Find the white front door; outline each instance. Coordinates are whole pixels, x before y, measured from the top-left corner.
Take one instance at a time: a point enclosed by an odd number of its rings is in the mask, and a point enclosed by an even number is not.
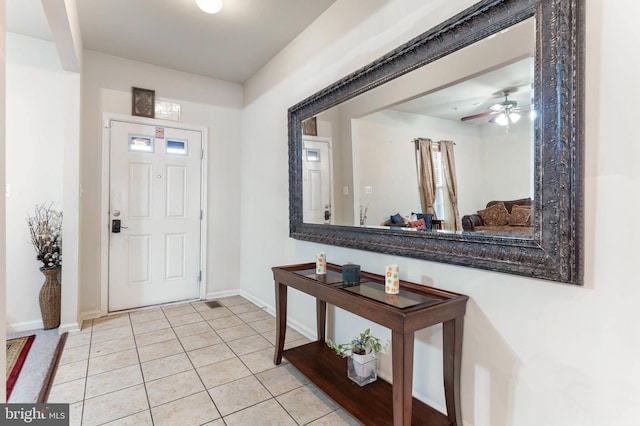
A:
[[[153,126],[121,121],[110,120],[110,227],[108,308],[110,312],[161,303],[199,298],[201,254],[200,255],[202,133],[198,131]]]
[[[331,223],[331,185],[330,154],[329,141],[325,140],[312,139],[303,139],[303,148],[302,152],[303,158],[302,164],[303,170],[303,222],[316,224]]]

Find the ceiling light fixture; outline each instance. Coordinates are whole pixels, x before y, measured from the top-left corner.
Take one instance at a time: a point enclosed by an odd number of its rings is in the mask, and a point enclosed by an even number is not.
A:
[[[223,0],[196,0],[196,3],[200,9],[206,13],[211,14],[215,14],[221,11],[223,4]]]
[[[509,124],[513,124],[517,122],[520,118],[520,114],[516,112],[503,111],[495,117],[494,122],[502,126],[508,126]]]

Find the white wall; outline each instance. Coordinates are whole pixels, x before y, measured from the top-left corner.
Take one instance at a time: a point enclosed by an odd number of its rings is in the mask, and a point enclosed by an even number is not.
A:
[[[102,136],[101,120],[104,113],[131,114],[130,94],[132,86],[155,90],[157,98],[163,98],[182,104],[182,123],[208,127],[208,224],[207,293],[211,295],[238,292],[240,201],[237,184],[240,180],[240,119],[243,90],[241,85],[181,72],[85,50],[83,56],[81,178],[81,312],[83,317],[99,315],[101,311],[101,254],[107,243],[101,240],[102,216],[101,206],[102,158]]]
[[[79,198],[80,194],[80,133],[81,119],[80,115],[81,89],[81,77],[79,73],[66,71],[64,75],[64,102],[62,107],[64,112],[63,135],[64,144],[63,153],[63,214],[64,212],[62,251],[64,258],[61,280],[63,286],[61,297],[61,317],[60,332],[70,331],[79,329],[81,325],[79,321],[79,305],[80,283],[79,278],[80,264],[79,260],[80,244],[79,236],[80,208]]]
[[[65,136],[65,103],[71,94],[65,90],[65,73],[62,69],[54,43],[10,33],[6,35],[7,44],[6,95],[7,99],[6,122],[6,182],[10,185],[11,195],[6,200],[6,214],[7,244],[12,249],[7,251],[7,295],[7,322],[10,330],[21,330],[42,328],[38,297],[44,279],[38,268],[42,265],[35,258],[35,253],[30,241],[25,218],[28,213],[32,215],[34,206],[44,202],[53,202],[56,209],[62,210]]]
[[[492,200],[509,200],[529,197],[533,198],[533,186],[534,182],[533,169],[533,129],[532,122],[524,113],[521,119],[507,129],[501,126],[481,126],[481,140],[486,141],[480,154],[476,161],[483,165],[481,190],[476,194],[481,197],[481,201],[475,209],[478,210],[485,207],[486,203]],[[467,210],[467,214],[475,212]]]
[[[366,225],[380,225],[394,215],[398,213],[403,216],[408,217],[411,213],[420,211],[420,196],[418,190],[414,145],[410,142],[421,132],[412,131],[412,127],[406,127],[394,120],[395,114],[383,111],[354,121],[354,125],[358,129],[353,133],[358,136],[353,138],[354,149],[357,150],[358,163],[355,167],[359,176],[359,187],[353,191],[359,196],[360,204],[368,208]],[[371,193],[365,193],[365,187],[370,187]]]
[[[447,0],[372,2],[372,9],[363,15],[360,1],[338,0],[323,16],[246,85],[242,145],[242,221],[241,284],[243,293],[273,308],[274,294],[271,266],[311,261],[316,250],[325,249],[329,261],[340,264],[350,261],[361,264],[363,269],[378,272],[387,263],[398,262],[402,278],[435,286],[469,295],[462,367],[462,414],[467,425],[591,425],[636,424],[640,416],[640,330],[636,313],[640,291],[635,265],[640,258],[639,229],[631,218],[640,208],[637,189],[640,185],[640,128],[634,124],[640,111],[634,93],[639,93],[640,60],[634,55],[640,36],[635,20],[640,12],[638,1],[587,0],[586,138],[585,281],[583,288],[516,276],[297,241],[288,238],[287,147],[287,108],[473,3],[469,0],[453,2]],[[441,327],[417,333],[415,393],[439,407],[444,407],[441,379]],[[289,318],[313,335],[315,305],[310,297],[292,291],[289,297]],[[367,326],[366,322],[339,311],[332,316],[338,326],[332,336],[343,342]],[[390,360],[387,355],[381,359],[381,374],[390,377]],[[389,341],[388,331],[374,326],[373,331]],[[322,41],[329,27],[330,39]]]

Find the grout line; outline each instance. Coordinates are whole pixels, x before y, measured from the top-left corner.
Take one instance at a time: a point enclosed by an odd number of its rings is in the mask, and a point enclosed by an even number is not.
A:
[[[213,405],[220,417],[218,418],[222,419],[223,417],[219,409],[208,390],[206,385],[198,372],[196,367],[191,359],[188,354],[188,351],[185,349],[183,343],[178,336],[178,341],[182,348],[183,348],[184,352],[196,375],[202,384],[204,390],[211,401]],[[196,310],[198,314],[212,331],[216,332],[199,313],[200,312]],[[172,325],[172,332],[177,335],[174,330]],[[190,303],[190,306],[194,307]],[[184,336],[187,337],[189,336]]]
[[[81,425],[84,424],[84,419],[85,401],[105,396],[110,394],[137,386],[141,385],[139,384],[129,386],[89,398],[86,397],[87,385],[89,374],[88,376],[89,363],[91,359],[91,349],[93,333],[93,320],[92,320],[90,344],[89,347],[89,356],[87,364],[87,374],[85,378],[85,389],[82,402],[83,404],[81,418]],[[116,421],[129,416],[135,415],[146,410],[142,410],[134,413],[131,413],[125,416],[109,420],[108,422]],[[135,350],[138,357],[138,365],[144,385],[144,377],[142,374],[140,361],[136,346]],[[129,320],[129,326],[133,336],[133,328],[129,314],[127,312],[127,316]],[[94,359],[109,355],[116,353],[122,352],[124,351],[117,351],[109,354],[96,356]],[[93,376],[114,371],[114,369],[94,374]],[[108,341],[117,341],[123,338],[109,339]],[[119,368],[124,368],[131,367],[131,365]],[[150,416],[152,415],[149,407]],[[131,350],[130,348],[125,350]],[[147,398],[147,404],[148,402],[148,396]]]
[[[135,344],[136,348],[136,352],[138,356],[139,367],[140,367],[145,393],[147,399],[147,403],[150,419],[151,417],[152,424],[155,423],[153,417],[153,413],[150,400],[149,398],[149,394],[147,386],[147,381],[144,374],[142,367],[142,362],[140,358],[138,345],[136,340]],[[169,320],[162,306],[160,306],[160,311],[169,325],[169,327],[175,336],[175,332],[172,325]],[[134,342],[135,340],[135,333],[134,335]],[[181,343],[178,338],[178,342]],[[152,331],[157,331],[156,329]],[[132,331],[133,333],[133,326]]]
[[[93,319],[89,320],[91,322],[89,334],[90,335],[89,340],[89,344],[87,358],[87,363],[84,380],[84,384],[82,404],[81,410],[80,421],[81,426],[84,422],[84,416],[86,396],[87,384],[87,380],[89,376],[88,371],[89,373],[89,367],[91,359],[91,352],[93,333]]]

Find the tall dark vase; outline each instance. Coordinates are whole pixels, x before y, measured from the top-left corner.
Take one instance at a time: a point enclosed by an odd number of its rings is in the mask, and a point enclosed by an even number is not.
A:
[[[58,267],[56,268],[39,268],[45,277],[45,281],[39,293],[39,300],[40,306],[44,329],[50,329],[57,328],[60,324],[61,298],[61,286],[57,276],[62,268]]]

